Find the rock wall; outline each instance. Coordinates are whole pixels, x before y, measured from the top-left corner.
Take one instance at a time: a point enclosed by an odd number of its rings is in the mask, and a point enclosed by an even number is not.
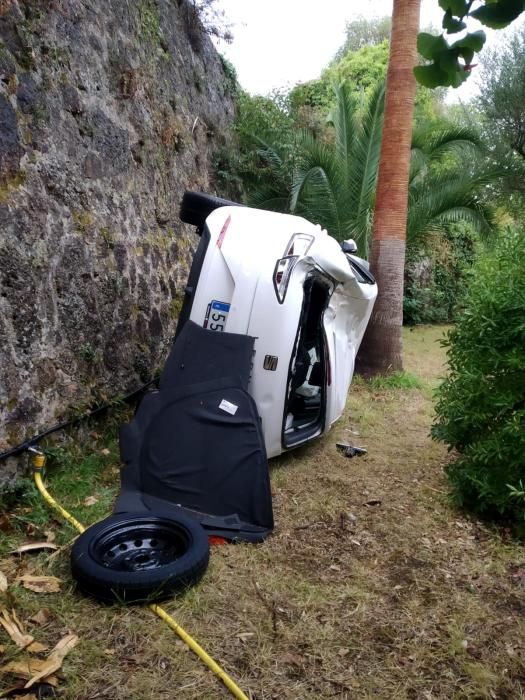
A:
[[[0,0],[0,451],[20,442],[23,438],[106,397],[124,394],[151,378],[164,359],[175,328],[189,265],[197,240],[192,230],[178,222],[178,205],[184,189],[209,190],[213,149],[223,141],[234,112],[229,82],[217,53],[185,0]]]

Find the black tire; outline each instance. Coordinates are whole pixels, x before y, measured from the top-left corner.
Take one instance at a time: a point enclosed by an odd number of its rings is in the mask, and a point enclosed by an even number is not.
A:
[[[226,206],[242,206],[240,204],[203,193],[187,191],[184,195],[181,203],[179,217],[184,222],[195,226],[199,229],[202,228],[206,219],[215,209]]]
[[[201,525],[182,513],[170,517],[158,516],[152,513],[124,513],[111,516],[87,529],[75,542],[71,554],[72,573],[80,590],[86,594],[105,602],[135,603],[162,600],[198,582],[207,569],[209,558],[209,547],[207,535]]]

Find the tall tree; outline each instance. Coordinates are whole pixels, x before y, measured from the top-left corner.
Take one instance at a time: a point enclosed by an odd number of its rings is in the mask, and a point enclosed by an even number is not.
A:
[[[417,61],[416,44],[419,26],[420,0],[394,0],[389,60],[386,85],[385,112],[374,217],[371,267],[377,279],[379,294],[359,355],[360,370],[367,374],[385,373],[402,369],[402,338],[403,288],[406,236],[408,192],[410,165],[413,111],[416,87],[413,71]]]

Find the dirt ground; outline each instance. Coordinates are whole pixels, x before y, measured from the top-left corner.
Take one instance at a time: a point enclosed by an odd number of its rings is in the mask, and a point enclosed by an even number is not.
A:
[[[437,341],[444,331],[434,327],[405,332],[405,357],[409,381],[389,384],[355,382],[344,417],[325,438],[270,464],[276,526],[274,535],[262,545],[214,546],[209,569],[201,583],[164,607],[226,669],[253,700],[338,698],[359,699],[525,698],[525,549],[505,531],[492,529],[455,510],[449,502],[443,468],[449,458],[444,447],[429,440],[433,389],[443,372],[444,354]],[[146,608],[103,607],[76,594],[68,569],[68,545],[75,534],[47,513],[28,486],[28,505],[14,507],[1,524],[0,569],[10,582],[2,604],[15,611],[35,639],[52,646],[69,630],[79,635],[80,643],[65,659],[56,696],[69,700],[216,699],[230,694],[172,632]],[[50,488],[76,516],[90,523],[106,514],[114,497],[118,466],[114,440],[107,444],[94,432],[90,445],[99,457],[90,459],[63,448],[47,477]],[[17,575],[26,572],[58,576],[63,581],[61,594],[37,594],[13,583]],[[9,555],[17,544],[42,537],[47,530],[63,548],[57,554]],[[368,448],[366,457],[347,459],[335,447],[339,439]],[[6,660],[23,657],[0,627],[0,640]],[[49,611],[48,623],[39,626],[28,619],[43,607]],[[17,679],[0,674],[0,698]]]

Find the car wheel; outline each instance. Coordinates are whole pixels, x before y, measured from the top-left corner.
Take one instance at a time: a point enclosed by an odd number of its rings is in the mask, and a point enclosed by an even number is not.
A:
[[[181,204],[179,216],[183,222],[202,228],[206,219],[215,209],[226,206],[243,206],[234,202],[203,193],[193,192],[185,192]]]
[[[138,603],[164,599],[196,583],[206,571],[209,559],[209,548],[207,536],[200,524],[181,513],[171,517],[157,516],[152,513],[124,513],[111,516],[89,528],[78,537],[72,549],[71,558],[72,573],[80,590],[93,597],[106,602]]]

